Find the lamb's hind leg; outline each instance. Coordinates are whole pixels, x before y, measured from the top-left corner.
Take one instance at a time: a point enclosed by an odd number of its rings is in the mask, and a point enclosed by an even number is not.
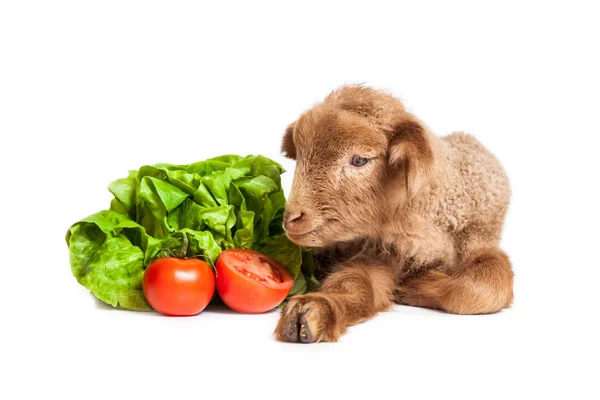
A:
[[[431,270],[420,276],[408,279],[399,289],[397,299],[402,304],[439,309],[456,314],[482,314],[493,313],[510,306],[513,299],[513,274],[509,258],[503,251],[496,247],[489,247],[473,252],[460,269],[450,275],[437,270]]]

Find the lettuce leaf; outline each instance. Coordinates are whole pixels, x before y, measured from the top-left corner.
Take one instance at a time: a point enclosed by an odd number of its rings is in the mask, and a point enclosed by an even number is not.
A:
[[[184,234],[188,242],[187,257],[200,257],[213,266],[222,250],[233,248],[245,248],[260,251],[277,260],[288,269],[295,279],[292,295],[314,290],[318,285],[314,274],[316,265],[312,251],[295,245],[286,236],[282,229],[282,218],[285,202],[280,176],[285,171],[279,164],[265,157],[226,155],[187,165],[158,164],[153,166],[144,166],[111,183],[108,188],[113,195],[109,210],[100,211],[72,225],[66,235],[72,272],[78,282],[90,290],[96,297],[112,306],[135,310],[151,309],[144,297],[141,284],[145,269],[151,261],[166,254],[164,250],[174,252],[181,248]]]

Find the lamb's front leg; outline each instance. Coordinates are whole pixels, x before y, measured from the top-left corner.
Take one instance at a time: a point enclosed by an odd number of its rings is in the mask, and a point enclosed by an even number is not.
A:
[[[311,343],[322,341],[336,341],[346,331],[347,327],[372,317],[379,312],[391,307],[395,285],[391,269],[363,260],[351,262],[342,266],[326,278],[318,292],[293,297],[283,309],[275,333],[276,337],[282,341]]]

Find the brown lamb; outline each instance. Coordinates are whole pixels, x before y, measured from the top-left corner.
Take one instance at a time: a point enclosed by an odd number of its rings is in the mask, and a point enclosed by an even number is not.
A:
[[[480,314],[493,313],[510,306],[513,298],[513,274],[509,258],[498,246],[510,195],[509,181],[499,161],[472,136],[457,132],[442,138],[436,137],[423,123],[407,112],[400,101],[386,93],[362,86],[343,86],[333,92],[321,103],[304,113],[286,129],[282,143],[282,152],[297,162],[293,183],[284,216],[284,227],[289,238],[297,244],[315,248],[325,276],[318,291],[293,297],[282,311],[275,333],[279,340],[294,342],[336,341],[349,326],[373,317],[376,313],[389,309],[393,303],[432,308],[458,314]]]

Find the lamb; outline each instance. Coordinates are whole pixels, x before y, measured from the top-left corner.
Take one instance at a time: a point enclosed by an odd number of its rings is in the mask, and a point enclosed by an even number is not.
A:
[[[513,273],[509,258],[499,247],[504,218],[509,204],[510,190],[508,179],[499,161],[473,137],[464,133],[455,133],[442,138],[437,137],[420,121],[408,112],[399,100],[384,92],[361,86],[342,86],[287,127],[282,142],[282,153],[296,161],[295,175],[283,218],[286,235],[295,243],[315,249],[325,276],[318,291],[293,297],[283,309],[274,334],[279,340],[293,342],[337,341],[349,326],[366,320],[391,307],[393,303],[432,308],[458,314],[480,314],[493,313],[510,306],[513,298]]]

